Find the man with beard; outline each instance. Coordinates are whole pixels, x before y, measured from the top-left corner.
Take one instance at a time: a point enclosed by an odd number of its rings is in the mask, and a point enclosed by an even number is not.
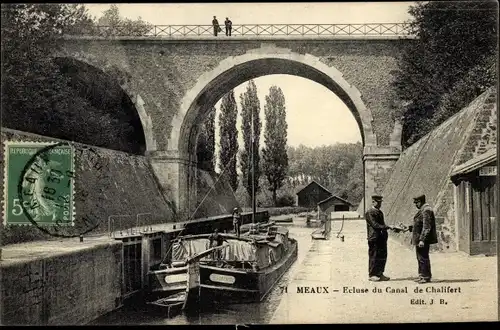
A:
[[[412,233],[412,244],[416,246],[416,254],[418,265],[418,269],[419,277],[416,281],[417,283],[422,284],[430,282],[432,276],[429,255],[430,245],[438,243],[437,236],[434,212],[430,205],[426,203],[426,195],[421,195],[414,198],[414,203],[418,210],[413,220],[413,226],[409,226],[408,230]]]

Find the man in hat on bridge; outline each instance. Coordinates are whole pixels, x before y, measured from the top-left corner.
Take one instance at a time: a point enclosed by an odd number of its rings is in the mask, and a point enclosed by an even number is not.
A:
[[[432,277],[430,260],[429,255],[430,245],[438,243],[434,212],[430,205],[426,203],[426,195],[421,195],[414,198],[414,203],[418,210],[413,219],[413,226],[409,226],[408,230],[412,233],[412,238],[411,240],[412,244],[416,246],[416,255],[418,263],[418,268],[419,278],[415,281],[420,284],[431,282],[431,277]]]
[[[217,16],[213,16],[213,20],[212,21],[214,36],[217,36],[218,32],[221,32],[222,30],[219,25],[219,23],[216,17]]]
[[[225,22],[224,20],[225,26],[225,30],[226,36],[231,36],[232,26],[232,22],[227,16]]]
[[[384,272],[387,259],[387,245],[388,235],[387,230],[393,228],[385,224],[383,212],[380,209],[382,203],[383,197],[379,195],[372,195],[372,206],[365,214],[365,218],[367,225],[367,236],[369,251],[369,281],[388,281],[390,278],[384,275]]]

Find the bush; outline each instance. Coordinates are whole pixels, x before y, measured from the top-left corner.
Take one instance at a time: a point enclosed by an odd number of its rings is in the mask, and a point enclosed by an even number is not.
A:
[[[286,194],[277,198],[277,207],[287,207],[294,206],[295,202],[295,198],[291,195],[290,194]]]

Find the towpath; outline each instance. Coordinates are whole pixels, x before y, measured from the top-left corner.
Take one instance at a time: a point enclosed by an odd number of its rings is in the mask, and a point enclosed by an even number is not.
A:
[[[386,275],[392,278],[388,282],[369,282],[367,274],[368,257],[367,253],[366,228],[364,220],[345,221],[343,232],[345,236],[344,242],[335,237],[341,223],[334,222],[332,226],[332,238],[327,241],[311,241],[307,254],[298,260],[301,264],[292,268],[286,288],[280,288],[282,297],[273,315],[270,323],[338,323],[425,322],[497,321],[497,264],[496,257],[476,256],[468,256],[460,252],[446,253],[431,253],[432,272],[434,277],[432,283],[420,285],[412,282],[417,272],[415,252],[393,239],[389,239]]]

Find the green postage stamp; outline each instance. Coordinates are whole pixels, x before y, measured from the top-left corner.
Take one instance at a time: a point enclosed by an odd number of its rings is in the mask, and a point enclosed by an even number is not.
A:
[[[5,161],[4,166],[4,225],[73,226],[75,217],[74,198],[74,147],[67,143],[49,143],[37,142],[5,141],[4,146]]]

